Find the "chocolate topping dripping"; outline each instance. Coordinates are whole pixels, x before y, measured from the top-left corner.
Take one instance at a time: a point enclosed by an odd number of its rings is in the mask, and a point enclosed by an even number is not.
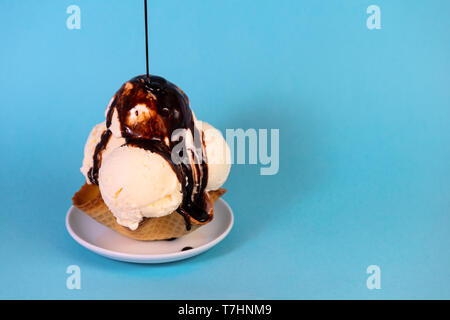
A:
[[[175,85],[161,77],[141,75],[134,78],[124,84],[117,92],[107,112],[106,125],[108,129],[103,134],[94,154],[94,165],[89,172],[89,178],[92,183],[98,184],[98,171],[101,164],[101,155],[111,135],[110,128],[115,112],[119,121],[121,134],[126,141],[125,145],[137,147],[157,153],[167,160],[176,174],[182,186],[183,200],[177,212],[184,217],[188,231],[191,227],[191,217],[200,223],[205,223],[212,219],[213,211],[206,190],[208,171],[204,141],[202,132],[196,128],[191,110],[189,106],[189,100],[185,93]],[[181,161],[173,161],[171,153],[176,153],[180,149],[178,156]],[[189,133],[192,138],[192,145],[188,147],[186,137]],[[183,154],[183,150],[187,150],[189,154]],[[183,134],[178,133],[181,128]],[[197,140],[193,137],[202,137]]]
[[[88,172],[88,177],[91,183],[94,184],[98,185],[98,172],[101,164],[103,151],[106,147],[110,139],[111,135],[111,131],[107,129],[102,134],[99,142],[96,146],[93,157],[93,165]]]

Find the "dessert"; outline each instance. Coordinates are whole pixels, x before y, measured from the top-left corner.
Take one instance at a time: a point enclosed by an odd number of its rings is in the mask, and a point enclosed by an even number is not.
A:
[[[83,165],[80,170],[86,178],[86,183],[73,197],[74,205],[102,224],[131,238],[141,240],[156,240],[176,238],[195,230],[213,219],[213,204],[226,191],[221,188],[228,176],[231,164],[230,151],[221,133],[211,125],[196,119],[189,105],[189,100],[185,93],[175,85],[161,77],[143,75],[134,78],[122,85],[110,102],[106,111],[106,121],[97,125],[92,130],[85,145]]]

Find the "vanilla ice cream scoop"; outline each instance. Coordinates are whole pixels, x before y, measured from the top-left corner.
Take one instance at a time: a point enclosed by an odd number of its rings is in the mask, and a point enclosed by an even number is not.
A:
[[[129,146],[123,146],[113,150],[103,158],[99,173],[99,187],[104,201],[116,218],[118,223],[131,229],[135,230],[144,217],[150,218],[159,217],[170,214],[178,208],[182,200],[181,185],[175,173],[168,162],[161,155],[140,148]]]
[[[96,147],[100,143],[102,136],[107,130],[105,122],[96,125],[92,130],[89,136],[85,145],[84,152],[84,156],[82,166],[80,170],[85,177],[88,184],[91,184],[92,182],[89,177],[89,171],[93,169],[94,163],[94,156]],[[124,144],[125,144],[125,139],[120,137],[110,136],[108,139],[106,146],[102,152],[102,157],[106,157],[106,155],[116,148]]]
[[[220,188],[224,184],[228,177],[231,167],[231,156],[229,147],[220,131],[208,123],[200,120],[196,120],[196,126],[203,131],[204,136],[203,137],[205,145],[208,168],[208,180],[206,188],[207,191],[216,190]]]

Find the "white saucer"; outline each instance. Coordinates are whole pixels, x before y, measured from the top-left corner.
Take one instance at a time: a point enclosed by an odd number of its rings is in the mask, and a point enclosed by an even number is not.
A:
[[[91,218],[78,209],[72,206],[69,210],[66,216],[66,228],[73,239],[86,248],[100,255],[117,260],[138,263],[161,263],[175,261],[185,259],[199,254],[209,249],[218,243],[226,237],[232,228],[234,219],[232,211],[228,204],[222,199],[218,199],[214,206],[214,217],[212,221],[194,232],[187,235],[171,241],[141,241],[130,239],[102,225]],[[192,247],[192,249],[181,251],[186,247]]]

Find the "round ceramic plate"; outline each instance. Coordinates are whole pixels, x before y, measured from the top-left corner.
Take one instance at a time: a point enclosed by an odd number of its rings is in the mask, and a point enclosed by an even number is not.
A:
[[[161,263],[185,259],[199,254],[211,248],[225,238],[232,228],[234,219],[232,211],[228,204],[222,199],[218,199],[214,206],[214,219],[194,232],[174,240],[169,241],[165,240],[159,241],[139,241],[128,238],[100,224],[78,209],[72,206],[69,210],[66,217],[66,228],[73,239],[86,248],[100,255],[116,260],[139,263]]]

